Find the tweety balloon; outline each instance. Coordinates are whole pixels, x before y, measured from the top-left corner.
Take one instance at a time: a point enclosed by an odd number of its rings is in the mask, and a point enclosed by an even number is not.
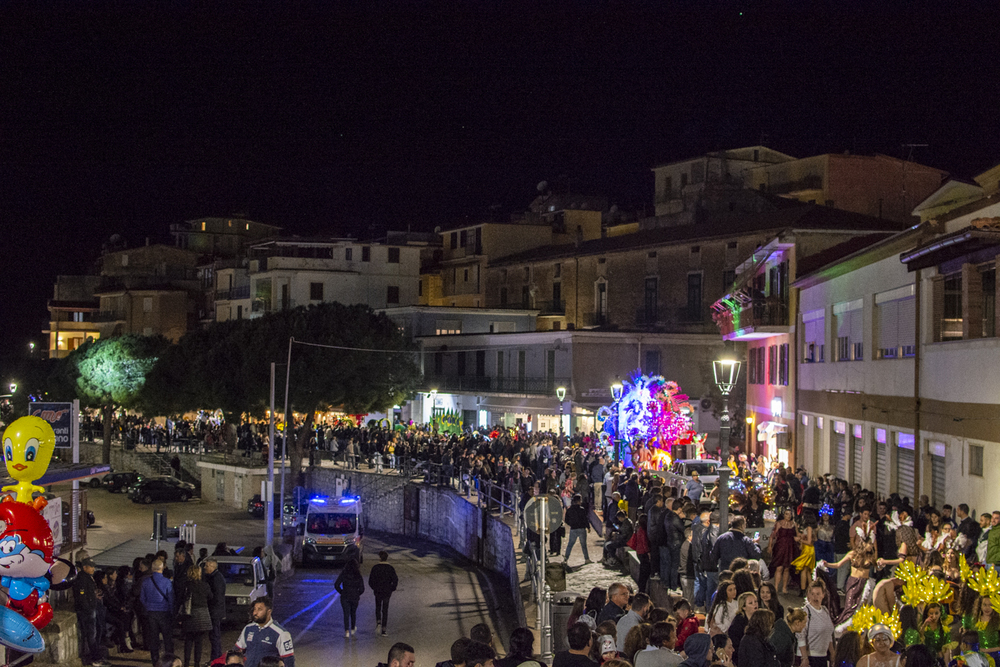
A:
[[[3,455],[9,475],[19,483],[15,485],[2,487],[2,491],[16,491],[16,501],[32,504],[32,491],[44,492],[44,487],[33,485],[34,481],[42,477],[48,468],[55,446],[55,433],[48,422],[36,416],[25,416],[14,421],[5,431],[3,437]]]

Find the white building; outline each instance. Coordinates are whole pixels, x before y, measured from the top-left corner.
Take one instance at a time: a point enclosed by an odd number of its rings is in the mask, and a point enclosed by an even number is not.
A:
[[[236,268],[219,268],[216,273],[216,321],[254,317],[273,311],[326,302],[339,302],[345,304],[364,304],[376,309],[417,304],[418,297],[421,247],[404,244],[361,243],[350,239],[333,239],[321,240],[292,238],[271,240],[250,246],[248,257]]]
[[[831,473],[883,494],[895,492],[912,500],[926,494],[934,505],[966,503],[977,513],[1000,509],[1000,378],[994,369],[1000,356],[997,315],[997,269],[1000,259],[1000,202],[990,195],[940,215],[936,221],[926,223],[826,265],[799,278],[793,285],[800,289],[797,324],[798,364],[797,422],[799,462],[815,473]]]

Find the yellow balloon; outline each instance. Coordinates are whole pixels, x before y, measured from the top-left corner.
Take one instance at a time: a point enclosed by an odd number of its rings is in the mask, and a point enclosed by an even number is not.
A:
[[[35,480],[40,479],[46,472],[55,449],[55,434],[50,424],[45,420],[35,416],[26,416],[15,420],[3,433],[3,456],[9,475],[17,481],[16,485],[2,487],[2,491],[16,491],[16,501],[32,504],[32,491],[44,492],[44,488],[33,484]]]

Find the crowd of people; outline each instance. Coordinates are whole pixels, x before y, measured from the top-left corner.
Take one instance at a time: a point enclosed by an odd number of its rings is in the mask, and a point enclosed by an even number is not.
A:
[[[166,550],[136,558],[132,566],[101,569],[86,555],[77,562],[78,573],[73,581],[72,594],[79,632],[82,664],[107,667],[108,648],[115,648],[119,655],[133,653],[137,647],[149,650],[153,667],[201,667],[211,660],[211,665],[267,665],[262,660],[268,653],[260,639],[267,632],[276,633],[282,641],[273,645],[280,648],[287,640],[288,652],[275,654],[286,667],[294,667],[290,635],[271,620],[271,598],[258,599],[251,612],[255,631],[243,633],[236,647],[227,653],[223,649],[221,628],[226,616],[226,580],[217,558],[234,555],[225,543],[219,543],[211,555],[204,547],[196,557],[193,545],[179,540],[170,561]],[[183,640],[183,658],[174,655],[174,634],[178,631]],[[253,556],[262,557],[262,549],[257,547]]]

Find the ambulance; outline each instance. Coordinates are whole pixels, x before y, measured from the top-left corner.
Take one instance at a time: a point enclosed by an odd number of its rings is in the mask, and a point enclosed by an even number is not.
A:
[[[339,498],[321,497],[313,497],[309,499],[305,517],[302,524],[302,560],[303,564],[324,562],[329,563],[344,562],[356,557],[360,564],[363,560],[362,545],[363,536],[361,499],[357,496],[344,496]]]

